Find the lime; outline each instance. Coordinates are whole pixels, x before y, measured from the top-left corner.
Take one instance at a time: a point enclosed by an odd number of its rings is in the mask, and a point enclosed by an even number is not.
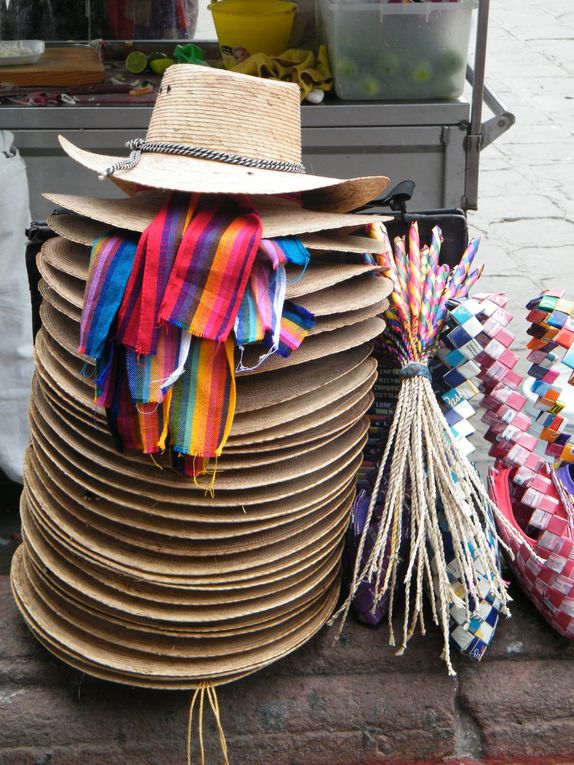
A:
[[[446,74],[457,74],[465,69],[466,59],[454,50],[447,50],[440,58],[438,67]]]
[[[148,59],[148,63],[150,63],[155,60],[167,58],[167,54],[163,52],[159,52],[157,51],[150,54],[149,53],[147,57]]]
[[[410,70],[410,75],[413,82],[418,83],[425,83],[429,81],[433,74],[432,67],[430,63],[426,61],[420,61],[412,66]]]
[[[162,75],[166,70],[168,68],[175,63],[174,59],[170,58],[161,58],[150,61],[149,66],[153,73],[157,75]]]
[[[382,50],[379,54],[377,63],[378,67],[378,73],[385,77],[391,76],[397,73],[400,67],[400,57],[392,50]]]
[[[364,79],[362,84],[364,93],[367,98],[372,98],[376,97],[379,93],[381,88],[380,83],[376,78],[371,75],[367,75]]]
[[[353,59],[349,58],[341,58],[336,60],[336,71],[338,75],[351,78],[358,74],[359,68],[357,64]]]
[[[125,69],[132,74],[140,74],[144,72],[148,65],[148,60],[146,54],[140,51],[132,51],[127,57],[125,61]]]

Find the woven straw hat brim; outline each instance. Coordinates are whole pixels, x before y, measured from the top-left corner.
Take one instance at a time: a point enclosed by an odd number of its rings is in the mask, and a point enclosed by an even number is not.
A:
[[[348,212],[359,208],[383,193],[390,183],[387,176],[362,177],[346,180],[312,175],[251,168],[214,161],[145,152],[136,166],[128,171],[117,171],[113,177],[125,189],[141,186],[157,189],[214,194],[239,193],[253,195],[274,195],[302,192],[304,206],[316,210],[328,210],[334,212]],[[83,166],[102,176],[111,165],[126,157],[99,154],[79,148],[63,137],[59,136],[60,145],[71,158]]]
[[[150,630],[135,629],[127,623],[111,622],[76,601],[72,602],[45,583],[30,564],[26,561],[24,565],[27,578],[35,594],[39,596],[49,609],[70,626],[88,630],[97,638],[114,645],[127,645],[137,653],[150,653],[177,658],[223,657],[266,646],[278,639],[286,636],[298,629],[307,619],[304,612],[295,615],[286,623],[261,627],[256,634],[247,632],[234,635],[224,640],[207,636],[200,640],[182,633],[179,637],[165,636],[156,631]]]
[[[61,538],[38,512],[30,506],[23,495],[21,506],[25,544],[40,568],[55,578],[66,591],[70,591],[83,600],[93,603],[106,610],[140,619],[185,625],[216,623],[266,612],[305,600],[329,573],[333,566],[320,568],[317,563],[310,568],[306,562],[311,557],[325,562],[342,541],[348,520],[349,502],[325,519],[320,526],[304,533],[303,538],[275,546],[280,555],[277,559],[269,558],[265,566],[246,565],[252,579],[261,579],[261,573],[276,573],[276,585],[271,592],[258,597],[228,603],[226,609],[220,608],[221,604],[189,604],[189,589],[194,586],[199,590],[197,580],[201,574],[222,575],[215,567],[206,567],[203,561],[198,562],[197,577],[172,574],[167,572],[157,573],[135,566],[146,562],[144,555],[134,555],[134,565],[122,565],[119,560],[113,561],[91,548],[80,553],[69,547],[66,540]],[[237,567],[230,570],[236,575],[241,568],[243,557],[250,564],[254,563],[252,553],[236,557]],[[301,582],[285,587],[285,581],[302,571],[307,572]],[[250,586],[265,588],[269,581],[258,581]],[[173,597],[180,593],[185,600],[176,604]],[[206,586],[202,588],[206,594],[217,586]],[[152,587],[155,591],[155,598],[148,593]],[[282,554],[287,548],[289,555]]]
[[[204,496],[204,490],[190,482],[187,477],[172,472],[169,481],[158,483],[152,478],[147,480],[141,476],[139,471],[122,475],[98,464],[68,447],[64,440],[51,431],[48,439],[39,427],[34,427],[31,437],[43,451],[42,458],[46,458],[60,470],[69,474],[71,479],[81,483],[89,492],[127,506],[144,507],[165,502],[180,505],[198,506],[202,508],[258,505],[286,499],[296,494],[306,493],[310,489],[334,478],[350,464],[354,464],[359,457],[363,439],[351,447],[345,454],[338,456],[339,448],[330,448],[325,458],[300,459],[305,463],[301,472],[296,478],[272,482],[266,487],[218,490],[213,498]],[[130,464],[125,458],[122,462],[126,470]],[[162,472],[156,468],[156,476]],[[118,454],[118,461],[123,456]],[[50,442],[51,437],[56,443]]]
[[[360,346],[378,337],[384,329],[385,323],[383,319],[376,317],[346,327],[308,337],[296,351],[286,358],[274,354],[258,367],[249,371],[236,373],[238,377],[260,374],[264,372],[281,370]],[[92,362],[88,357],[78,352],[79,338],[79,324],[48,303],[43,303],[40,308],[41,321],[47,332],[63,349],[84,362]],[[245,352],[243,362],[246,367],[257,367],[262,350],[257,346],[250,346]]]
[[[341,285],[305,295],[298,302],[317,316],[316,323],[309,334],[317,334],[353,324],[383,313],[388,306],[388,301],[384,299],[374,302],[371,298],[372,293],[385,296],[390,293],[391,281],[381,278],[358,277],[350,280],[350,284],[364,280],[369,282],[364,299],[367,303],[356,308],[358,288],[354,287],[350,295],[345,293],[340,289]],[[40,291],[43,297],[55,307],[75,321],[80,322],[85,290],[85,281],[71,276],[48,262],[43,252],[38,254],[37,261],[39,270],[48,288],[47,290],[40,281]],[[331,310],[327,309],[327,301],[332,290],[340,298],[338,303],[330,302]],[[333,308],[340,309],[333,314]],[[320,311],[313,310],[316,305]],[[364,283],[358,286],[366,287]]]
[[[192,502],[184,497],[179,503],[176,496],[167,501],[145,495],[127,495],[117,488],[90,476],[86,479],[83,475],[74,473],[71,464],[60,455],[36,453],[29,449],[26,458],[40,464],[57,485],[64,485],[64,481],[71,483],[85,500],[97,502],[106,501],[119,508],[152,520],[160,518],[182,523],[241,524],[253,521],[268,520],[300,511],[307,507],[322,503],[338,493],[353,477],[359,458],[339,470],[325,469],[319,472],[318,481],[303,491],[281,497],[276,496],[279,492],[273,491],[269,502],[265,496],[261,502],[255,501],[246,505],[242,502],[243,496],[236,494],[234,503],[229,501],[228,494],[213,500],[207,497]]]
[[[211,547],[218,546],[222,553],[237,552],[250,548],[271,537],[265,536],[273,533],[275,540],[288,535],[299,521],[313,519],[318,513],[322,514],[328,503],[336,503],[350,493],[351,489],[347,484],[331,497],[296,512],[265,521],[227,527],[220,524],[180,522],[176,525],[149,521],[143,525],[140,517],[135,517],[138,524],[134,524],[134,513],[127,514],[109,502],[86,502],[67,484],[67,495],[58,487],[36,462],[32,471],[29,460],[24,468],[28,490],[44,508],[51,504],[65,515],[69,514],[78,520],[93,525],[94,529],[107,533],[114,532],[120,541],[128,535],[127,542],[148,549],[167,550],[172,548],[177,555],[195,555],[198,547],[202,556]]]
[[[381,243],[365,236],[350,236],[348,232],[355,232],[357,228],[371,223],[389,221],[390,217],[377,215],[369,216],[357,214],[341,216],[341,220],[337,221],[338,213],[317,213],[290,205],[284,207],[285,212],[279,220],[276,210],[270,209],[271,219],[268,214],[263,220],[263,238],[272,238],[280,236],[298,236],[309,251],[325,252],[364,253],[381,254]],[[78,214],[54,213],[47,220],[49,226],[57,234],[72,242],[92,248],[95,240],[109,233],[112,229],[118,231],[130,231],[131,227],[123,222],[123,229],[117,229],[113,224],[100,222]],[[63,199],[59,195],[44,195],[50,200]],[[312,227],[316,233],[299,232],[303,228]],[[326,231],[316,229],[322,222],[328,227]],[[134,231],[139,233],[138,228],[132,224]],[[349,219],[357,221],[349,225]]]
[[[31,629],[51,650],[58,646],[60,656],[69,663],[77,661],[83,666],[89,666],[89,674],[98,674],[93,665],[100,667],[105,676],[110,669],[121,682],[144,685],[151,683],[154,687],[160,680],[170,681],[169,687],[187,687],[185,681],[192,685],[203,680],[229,677],[233,679],[239,675],[255,670],[295,649],[304,642],[325,623],[334,607],[338,593],[338,580],[334,582],[321,599],[310,609],[311,615],[302,627],[279,638],[271,645],[254,649],[236,656],[228,656],[217,659],[185,659],[163,658],[139,654],[130,646],[113,646],[94,635],[87,629],[80,629],[57,617],[35,593],[27,580],[21,565],[22,555],[15,558],[12,574],[12,585],[17,603]]]
[[[294,424],[300,417],[304,417],[322,408],[336,403],[360,390],[363,391],[365,384],[370,383],[371,389],[376,379],[377,363],[375,359],[368,358],[358,366],[339,378],[303,395],[288,400],[282,403],[266,406],[244,413],[239,413],[235,416],[230,434],[232,439],[283,425],[285,423]]]
[[[191,586],[196,575],[240,571],[244,567],[254,569],[271,562],[273,553],[277,551],[279,560],[301,553],[301,535],[312,548],[314,554],[326,549],[339,538],[336,533],[348,512],[353,497],[351,491],[315,511],[313,515],[287,526],[286,536],[271,532],[260,533],[260,549],[246,548],[238,551],[222,549],[223,560],[218,561],[219,567],[212,566],[201,548],[202,542],[184,555],[167,547],[160,550],[139,546],[135,538],[126,540],[126,534],[115,537],[113,532],[102,524],[80,518],[50,498],[46,499],[31,489],[24,494],[24,501],[43,537],[61,550],[83,570],[91,564],[101,569],[97,577],[103,583],[126,592],[131,596],[159,603],[175,603],[192,607],[207,607],[223,602],[237,602],[266,596],[268,582],[252,581],[236,582],[234,587],[228,585],[223,592],[212,584]],[[282,589],[299,582],[299,574],[308,568],[305,557],[300,556],[298,569],[289,573],[281,572],[281,565],[277,564]],[[145,581],[151,586],[146,589],[141,586]],[[111,581],[118,578],[117,586]],[[198,550],[201,554],[193,557]],[[243,594],[238,592],[251,589]]]
[[[306,534],[303,548],[299,543],[285,555],[285,544],[280,549],[281,554],[277,560],[268,560],[260,564],[242,568],[242,556],[237,557],[240,567],[228,571],[206,570],[202,564],[194,576],[176,577],[169,575],[152,575],[148,572],[124,566],[120,568],[116,565],[112,572],[107,559],[92,552],[88,556],[85,551],[79,554],[71,549],[67,538],[62,540],[58,531],[45,536],[37,525],[38,520],[46,525],[41,516],[30,514],[26,497],[22,495],[23,515],[27,514],[25,522],[29,555],[37,561],[42,573],[47,575],[52,572],[56,583],[64,578],[74,584],[78,578],[73,572],[68,577],[66,566],[83,571],[85,575],[133,597],[168,603],[174,600],[185,603],[193,592],[208,592],[216,594],[231,590],[252,589],[273,584],[278,589],[282,582],[315,569],[329,556],[341,541],[344,530],[345,518],[325,533],[325,524],[313,535],[314,543],[309,545],[310,535]],[[350,494],[352,487],[350,480],[344,491],[331,499],[332,505],[339,506],[341,496]],[[95,603],[104,608],[95,594]]]
[[[284,448],[278,448],[271,451],[235,454],[224,450],[224,454],[216,460],[210,460],[207,467],[209,473],[215,471],[220,474],[226,471],[241,470],[255,468],[296,458],[306,453],[321,449],[350,428],[343,425],[335,430],[326,431],[318,438],[308,440],[301,444]],[[71,428],[78,431],[87,428],[90,432],[96,429],[109,434],[104,422],[94,421],[87,412],[72,411],[70,407],[62,406],[62,401],[58,398],[48,389],[43,389],[42,394],[59,418],[67,422]],[[149,467],[149,457],[136,453],[129,452],[131,459]],[[170,469],[169,456],[164,454],[154,458],[163,469]],[[37,376],[33,382],[33,388],[39,385]]]
[[[380,273],[381,268],[375,264],[341,263],[331,263],[324,261],[311,261],[304,274],[300,277],[300,268],[287,267],[288,283],[286,293],[286,299],[293,299],[328,288],[359,276],[371,273]],[[80,284],[80,280],[86,281],[89,262],[89,249],[62,238],[55,237],[48,240],[43,246],[39,258],[39,266],[45,259],[44,252],[49,252],[49,273],[54,275],[54,269],[75,279],[67,278],[71,289],[76,289],[79,300],[83,300],[84,287]],[[379,300],[389,294],[392,286],[389,280],[384,280],[384,286],[388,291]],[[58,286],[55,282],[49,284],[58,292]],[[59,276],[55,275],[52,278],[57,280]],[[369,299],[363,305],[369,305]],[[74,302],[81,307],[82,303]]]
[[[316,316],[320,317],[329,314],[357,310],[380,302],[389,295],[392,289],[391,281],[380,276],[374,278],[371,272],[318,290],[312,281],[308,280],[306,286],[298,283],[309,278],[307,271],[304,276],[288,287],[287,298],[297,297],[299,303]],[[77,282],[87,280],[90,253],[87,248],[60,237],[53,237],[45,243],[37,259],[40,272],[48,282],[49,286],[79,308],[83,305],[84,285]],[[310,272],[310,278],[316,280],[314,266]],[[325,274],[325,264],[321,264],[323,279]],[[340,265],[333,265],[331,269],[340,268]],[[303,286],[306,291],[301,292]]]
[[[104,625],[113,633],[128,633],[139,651],[145,652],[159,648],[158,653],[164,652],[161,648],[171,646],[181,654],[192,655],[200,647],[212,655],[225,655],[262,638],[266,642],[265,638],[279,629],[284,633],[291,631],[291,625],[287,626],[287,622],[298,624],[305,612],[324,596],[324,592],[312,593],[307,601],[292,608],[287,608],[271,617],[257,622],[245,620],[230,622],[227,627],[218,623],[217,630],[203,630],[197,627],[187,628],[170,627],[121,617],[94,607],[90,604],[71,595],[48,578],[42,568],[37,568],[30,557],[26,556],[25,569],[35,589],[47,594],[44,598],[80,612],[82,621],[92,622],[98,625]],[[228,638],[232,639],[230,647]],[[124,642],[132,642],[124,638]]]
[[[248,450],[226,448],[216,464],[212,459],[207,469],[221,472],[227,470],[244,470],[251,467],[256,467],[296,457],[324,446],[354,425],[362,417],[360,412],[350,418],[344,415],[333,424],[329,423],[330,427],[321,427],[315,431],[301,434],[295,439],[301,443],[291,443],[290,439],[279,439],[275,443],[265,444],[263,449],[258,445]],[[73,398],[69,398],[59,387],[54,385],[39,360],[36,367],[37,374],[33,380],[33,392],[38,385],[43,395],[58,415],[69,423],[71,427],[79,430],[87,428],[91,431],[98,430],[109,435],[109,429],[104,417],[100,415],[88,404],[82,408]],[[170,467],[169,455],[159,455],[154,458],[164,469]],[[149,458],[140,455],[137,459],[149,466]],[[136,461],[136,455],[129,455]]]
[[[331,331],[307,337],[299,348],[288,357],[284,358],[275,354],[267,359],[261,366],[248,372],[237,372],[238,377],[274,371],[283,370],[289,367],[298,365],[368,343],[378,337],[383,331],[386,325],[383,319],[379,317],[374,317],[363,321]],[[243,363],[246,367],[254,367],[258,362],[261,351],[253,345],[244,352]]]
[[[274,427],[262,429],[241,435],[230,437],[225,447],[231,448],[264,442],[273,442],[284,437],[301,433],[305,433],[326,423],[334,421],[353,407],[360,404],[368,408],[372,402],[372,381],[369,380],[351,394],[335,403],[317,409],[312,413],[296,419],[290,422],[286,421]],[[363,409],[362,413],[366,413],[367,409]]]
[[[371,403],[368,395],[344,412],[340,413],[334,421],[329,419],[318,425],[297,433],[253,444],[226,444],[223,455],[218,462],[218,469],[234,466],[237,459],[246,466],[257,465],[265,461],[267,453],[271,462],[281,459],[284,450],[295,450],[295,453],[303,453],[317,441],[327,442],[352,426],[361,418]],[[44,356],[39,353],[40,341],[45,337],[41,331],[37,336],[36,349],[36,376],[33,385],[39,384],[43,393],[59,411],[81,422],[91,430],[97,429],[109,434],[109,429],[104,415],[93,405],[91,397],[91,388],[81,376],[71,376],[53,357],[48,357],[44,368]],[[168,464],[168,460],[156,455],[157,462]],[[78,392],[84,404],[80,403]]]
[[[48,303],[52,306],[59,312],[63,314],[79,324],[81,320],[81,309],[69,301],[50,286],[43,277],[38,283],[38,290],[44,302]]]
[[[79,591],[87,590],[81,576],[90,578],[99,583],[100,588],[116,591],[133,603],[138,602],[137,612],[147,611],[150,606],[158,619],[171,605],[181,618],[192,621],[197,617],[201,620],[219,606],[227,605],[235,617],[258,612],[262,604],[271,606],[282,603],[286,593],[294,599],[307,592],[337,563],[335,548],[341,540],[339,533],[343,526],[343,521],[322,535],[319,541],[311,540],[316,547],[311,556],[314,560],[310,562],[306,557],[286,572],[279,563],[276,567],[278,575],[270,581],[235,582],[223,588],[211,584],[200,586],[185,579],[182,587],[181,577],[156,574],[134,567],[146,558],[135,551],[134,566],[122,565],[122,560],[108,557],[114,547],[107,548],[99,541],[104,538],[93,534],[97,546],[85,549],[78,542],[70,546],[57,525],[51,523],[26,496],[26,512],[33,512],[34,532],[28,517],[27,527],[30,538],[39,533],[47,541],[56,556],[50,565],[55,576],[66,578],[63,561],[68,561],[75,571],[71,580]],[[349,509],[349,500],[337,512],[338,517]],[[66,524],[65,529],[73,528],[72,524]],[[57,553],[65,549],[65,556]]]
[[[71,240],[91,247],[95,238],[103,235],[111,228],[142,233],[159,212],[166,198],[165,194],[156,191],[138,192],[130,197],[116,199],[44,193],[46,199],[61,208],[72,211],[75,215],[63,214],[53,214],[48,219],[49,226],[57,233]],[[286,236],[305,236],[319,232],[342,230],[346,232],[355,230],[370,223],[389,221],[391,217],[383,215],[367,215],[309,210],[280,198],[264,197],[252,197],[251,200],[257,210],[262,222],[262,237],[267,238]],[[330,243],[328,247],[318,247],[317,249],[336,249]],[[379,252],[380,247],[375,247],[375,252]]]
[[[337,428],[336,433],[327,432],[321,437],[289,448],[248,455],[228,455],[224,449],[223,455],[217,460],[211,460],[208,466],[208,471],[216,471],[217,476],[238,471],[244,472],[264,468],[273,465],[275,470],[280,470],[282,465],[328,447],[336,439],[347,436],[358,425],[352,422],[350,427]],[[43,416],[54,428],[62,430],[60,423],[65,423],[64,432],[69,428],[73,434],[84,432],[91,442],[97,440],[98,445],[109,453],[112,458],[117,454],[117,448],[104,424],[94,428],[94,422],[90,422],[89,417],[82,419],[62,408],[57,400],[52,398],[48,392],[37,390],[38,383],[35,379],[33,388],[37,402],[42,395],[48,405],[47,411],[42,407]],[[136,470],[138,465],[146,472],[151,468],[151,461],[149,456],[130,451],[125,454]],[[171,468],[168,454],[154,458],[157,464],[169,475]],[[91,439],[98,429],[97,439]],[[361,420],[365,427],[367,421]]]
[[[262,613],[230,619],[222,622],[189,625],[174,623],[169,624],[135,617],[126,613],[114,613],[97,603],[84,599],[81,593],[75,593],[65,587],[43,564],[35,560],[34,553],[30,546],[25,545],[27,562],[52,591],[80,608],[106,620],[109,624],[115,624],[145,633],[151,632],[166,637],[204,639],[224,639],[241,633],[245,634],[279,625],[292,618],[296,618],[300,613],[324,595],[320,590],[310,593],[298,602]],[[307,568],[318,565],[329,557],[340,553],[339,547],[321,554],[318,558],[309,558]],[[139,592],[141,588],[150,586],[143,583],[133,583],[129,586],[134,588],[134,593]]]
[[[304,396],[342,378],[366,361],[370,350],[368,346],[361,347],[306,363],[296,368],[286,369],[282,375],[281,387],[277,385],[274,373],[238,379],[236,384],[237,394],[236,415],[262,408],[271,407]],[[36,337],[35,352],[39,373],[44,378],[47,371],[50,383],[55,382],[59,390],[69,395],[62,403],[69,403],[74,407],[76,416],[87,417],[91,426],[100,422],[109,430],[102,408],[94,406],[93,365],[83,363],[68,354],[42,328]]]
[[[130,455],[118,453],[110,436],[103,432],[92,431],[85,434],[73,428],[65,418],[58,416],[50,407],[42,396],[38,395],[30,403],[31,419],[35,422],[34,433],[40,430],[46,438],[60,438],[66,443],[62,453],[75,460],[74,452],[81,456],[93,458],[98,466],[144,482],[157,483],[158,487],[165,486],[170,488],[181,483],[177,474],[166,470],[160,470],[149,460],[141,459],[140,454],[136,459]],[[299,457],[268,464],[259,469],[250,466],[245,470],[229,471],[216,478],[215,487],[217,491],[256,488],[269,482],[278,483],[291,480],[308,472],[302,463],[307,463],[309,472],[333,462],[365,438],[368,427],[368,419],[362,419],[357,424],[330,443],[325,443],[322,449],[309,451]],[[269,480],[263,480],[266,472]]]
[[[308,234],[302,237],[302,240],[307,249],[311,251],[323,252],[323,251],[361,254],[368,253],[376,255],[382,254],[382,247],[381,242],[362,235],[350,235],[349,232],[353,232],[357,227],[345,227],[333,232],[329,231],[322,231]],[[374,223],[375,219],[373,218],[369,223]],[[357,215],[357,217],[367,217]],[[389,217],[387,221],[393,219]]]
[[[224,574],[214,571],[183,579],[165,578],[159,581],[132,569],[111,569],[106,560],[93,556],[79,555],[55,535],[45,536],[23,497],[24,534],[27,556],[50,585],[68,598],[90,603],[90,608],[104,614],[111,614],[121,621],[139,623],[142,619],[150,619],[155,629],[159,629],[167,634],[187,629],[197,634],[211,632],[229,632],[241,626],[249,626],[280,619],[283,613],[295,610],[313,598],[313,592],[309,591],[292,602],[273,607],[259,613],[234,615],[214,621],[188,622],[188,612],[177,608],[169,615],[169,604],[176,603],[183,608],[193,603],[193,593],[209,593],[215,603],[223,593],[241,591],[254,592],[256,588],[269,588],[274,593],[281,591],[284,583],[299,582],[311,572],[315,571],[334,555],[339,554],[345,530],[342,522],[313,545],[312,549],[298,550],[278,561],[246,569],[246,578],[241,577],[237,569]]]
[[[205,490],[200,483],[195,483],[176,473],[158,469],[150,460],[149,467],[139,461],[135,461],[128,455],[119,453],[111,447],[107,449],[103,446],[105,434],[94,432],[89,439],[74,431],[61,420],[47,421],[51,410],[38,401],[32,401],[30,413],[32,422],[32,437],[39,438],[41,433],[53,449],[58,448],[60,453],[73,463],[86,470],[86,461],[93,462],[93,475],[121,484],[123,474],[126,485],[137,486],[143,489],[147,484],[151,493],[154,485],[159,499],[163,492],[170,493],[179,489],[192,499],[194,494],[201,496]],[[253,467],[243,471],[231,471],[216,477],[215,488],[217,493],[263,491],[263,487],[272,484],[278,488],[280,484],[302,478],[337,461],[347,454],[361,448],[366,438],[367,424],[362,421],[337,439],[316,452],[310,452],[294,459],[269,465],[259,469]],[[43,412],[39,415],[39,403]]]
[[[330,501],[335,501],[350,489],[349,485],[345,484],[308,505],[276,515],[271,518],[251,519],[247,513],[248,518],[241,523],[214,523],[209,519],[204,518],[200,521],[178,517],[177,519],[166,518],[162,515],[150,516],[125,507],[120,507],[101,498],[88,499],[74,484],[61,475],[57,484],[32,455],[27,453],[24,466],[25,481],[33,487],[33,492],[41,498],[47,494],[60,505],[65,506],[69,505],[71,511],[78,515],[108,524],[113,523],[119,529],[126,528],[137,535],[144,532],[158,538],[168,537],[172,543],[177,540],[184,540],[186,545],[191,538],[193,541],[227,539],[240,540],[246,536],[271,529],[279,529],[283,525],[305,517],[320,509]]]

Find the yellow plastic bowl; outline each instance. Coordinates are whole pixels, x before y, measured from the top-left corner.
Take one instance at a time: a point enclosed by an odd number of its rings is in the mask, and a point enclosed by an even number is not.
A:
[[[288,0],[221,0],[208,6],[212,13],[222,57],[226,68],[230,69],[251,55],[257,53],[263,53],[277,56],[287,50],[297,4]]]

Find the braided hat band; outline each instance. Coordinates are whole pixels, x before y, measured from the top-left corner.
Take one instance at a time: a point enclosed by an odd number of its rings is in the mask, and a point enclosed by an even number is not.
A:
[[[126,147],[132,150],[128,158],[117,161],[107,168],[100,178],[112,176],[118,170],[129,170],[136,166],[140,159],[143,152],[161,153],[192,157],[205,160],[218,161],[231,164],[270,170],[303,174],[307,171],[302,163],[269,159],[255,159],[228,152],[180,144],[175,144],[164,142],[147,142],[142,139],[131,139],[126,142]]]

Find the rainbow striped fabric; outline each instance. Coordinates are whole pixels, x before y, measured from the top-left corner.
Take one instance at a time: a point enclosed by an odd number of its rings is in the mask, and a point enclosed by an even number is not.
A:
[[[310,331],[315,325],[315,319],[313,315],[304,308],[289,301],[284,304],[281,320],[281,329],[279,346],[276,352],[281,356],[286,357],[290,355],[292,351],[298,348]]]
[[[190,332],[196,337],[220,341],[226,340],[233,328],[236,316],[248,282],[252,266],[261,238],[262,227],[260,219],[247,197],[206,197],[201,198],[179,248],[165,291],[159,314],[160,322],[173,324]]]
[[[95,359],[99,359],[102,353],[125,290],[127,280],[131,273],[138,242],[131,236],[111,234],[96,239],[92,248],[84,299],[84,305],[80,328],[80,340],[79,351]]]
[[[220,456],[232,426],[235,408],[236,392],[234,373],[234,343],[232,338],[220,343],[216,341],[194,338],[184,373],[173,386],[169,420],[169,429],[173,451],[203,458]]]
[[[143,233],[138,244],[135,260],[119,311],[118,324],[118,337],[120,342],[140,354],[155,354],[159,337],[159,328],[158,315],[162,299],[182,240],[199,202],[199,195],[176,193],[170,194],[159,213]]]
[[[235,408],[234,349],[245,344],[263,342],[268,350],[262,359],[277,351],[285,356],[298,346],[314,324],[313,316],[297,305],[285,302],[287,279],[285,265],[291,263],[305,268],[310,255],[297,239],[261,240],[261,221],[247,198],[172,193],[137,243],[134,236],[111,234],[96,241],[92,253],[83,313],[80,350],[96,359],[96,403],[106,407],[109,426],[119,447],[151,454],[162,451],[169,442],[175,466],[194,477],[206,472],[208,459],[220,456],[232,426]]]

